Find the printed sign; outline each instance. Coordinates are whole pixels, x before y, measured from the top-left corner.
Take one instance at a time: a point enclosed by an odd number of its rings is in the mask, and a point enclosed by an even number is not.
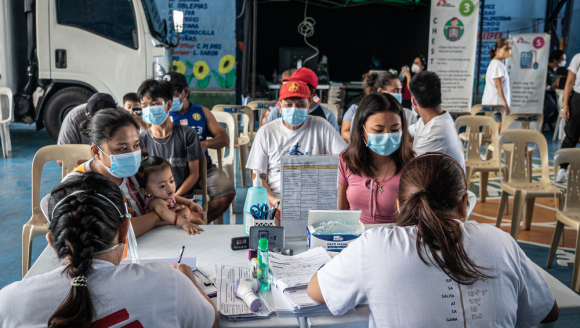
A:
[[[176,71],[185,75],[189,88],[235,88],[235,18],[236,14],[235,1],[229,0],[156,0],[161,12],[161,16],[169,22],[172,10],[180,10],[184,12],[184,29],[180,37],[180,44],[173,53],[172,63]],[[173,35],[173,43],[177,39]]]
[[[543,33],[528,33],[526,34],[514,34],[509,36],[513,39],[512,48],[512,54],[506,63],[510,79],[511,103],[511,113],[542,113],[543,108],[549,52],[550,35]]]
[[[470,111],[472,100],[473,74],[476,61],[475,51],[476,49],[478,16],[480,4],[479,0],[431,0],[430,47],[428,61],[428,69],[437,73],[441,79],[441,88],[443,104],[449,112],[458,111]]]

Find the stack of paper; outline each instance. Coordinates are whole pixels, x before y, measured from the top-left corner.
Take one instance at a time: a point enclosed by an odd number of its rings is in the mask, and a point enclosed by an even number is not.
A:
[[[311,299],[308,295],[306,290],[309,282],[314,274],[332,258],[322,247],[318,247],[295,256],[286,256],[274,253],[270,253],[270,267],[273,275],[274,285],[272,291],[277,312],[280,317],[292,316],[299,317],[331,315],[326,305],[318,303]]]
[[[254,313],[245,303],[242,299],[235,296],[235,282],[239,279],[252,279],[250,268],[246,267],[240,267],[228,265],[216,265],[216,285],[218,290],[217,297],[217,301],[218,311],[223,315],[227,317],[229,321],[241,321],[255,319],[261,319],[269,317],[275,310],[262,298],[263,305],[258,312]]]

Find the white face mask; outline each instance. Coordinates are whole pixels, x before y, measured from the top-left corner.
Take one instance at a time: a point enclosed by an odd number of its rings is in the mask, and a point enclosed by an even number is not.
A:
[[[557,65],[560,67],[565,67],[566,65],[566,60],[564,60]]]
[[[414,74],[415,73],[419,72],[420,68],[417,64],[413,63],[412,68],[411,66],[411,70]]]

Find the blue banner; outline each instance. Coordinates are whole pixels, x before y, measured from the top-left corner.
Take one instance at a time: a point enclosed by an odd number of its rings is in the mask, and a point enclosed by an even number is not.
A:
[[[184,12],[184,30],[182,34],[180,44],[174,51],[172,62],[177,71],[185,75],[190,88],[223,88],[227,89],[235,87],[235,41],[235,28],[236,4],[235,0],[157,0],[158,4],[163,17],[169,22],[172,10],[180,10]]]

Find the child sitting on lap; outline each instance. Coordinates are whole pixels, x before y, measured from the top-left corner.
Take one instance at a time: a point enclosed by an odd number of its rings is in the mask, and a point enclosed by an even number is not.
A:
[[[189,234],[194,234],[204,230],[197,226],[205,223],[201,217],[202,213],[202,207],[195,202],[175,195],[176,188],[170,164],[165,159],[155,156],[151,156],[145,158],[142,162],[137,174],[135,175],[141,187],[140,191],[145,197],[145,204],[146,210],[156,212],[163,220],[182,227]]]

